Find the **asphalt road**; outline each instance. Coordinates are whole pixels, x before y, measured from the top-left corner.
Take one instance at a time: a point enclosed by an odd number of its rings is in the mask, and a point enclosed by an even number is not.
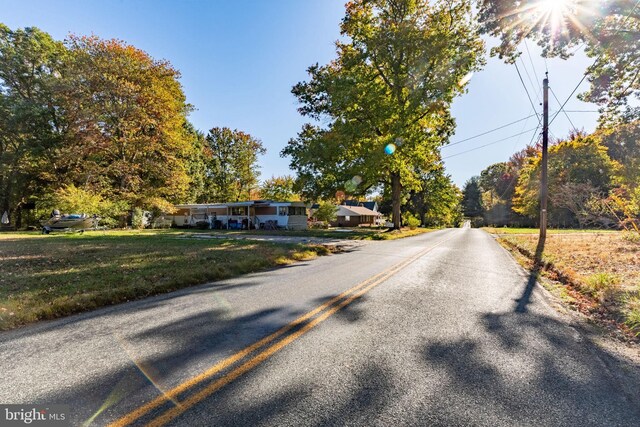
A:
[[[0,334],[0,403],[70,404],[73,424],[116,425],[236,426],[263,425],[340,425],[635,426],[640,425],[640,385],[637,381],[638,367],[595,345],[550,306],[546,295],[489,235],[478,229],[442,230],[407,239],[372,243],[353,248],[350,252],[333,255],[279,269],[207,285]]]

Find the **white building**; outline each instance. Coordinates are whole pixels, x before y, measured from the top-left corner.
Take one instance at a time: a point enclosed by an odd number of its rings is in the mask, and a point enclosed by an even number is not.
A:
[[[243,202],[206,204],[188,204],[176,205],[177,211],[172,214],[163,215],[167,218],[171,218],[174,225],[178,227],[194,227],[198,226],[210,228],[223,229],[276,229],[281,228],[294,230],[307,228],[307,213],[305,204],[301,202],[277,202],[269,200],[255,200]]]

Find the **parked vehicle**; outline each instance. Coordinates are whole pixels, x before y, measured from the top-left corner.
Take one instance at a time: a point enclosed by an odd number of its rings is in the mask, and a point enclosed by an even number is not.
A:
[[[65,232],[72,231],[84,232],[86,230],[97,230],[100,218],[96,215],[90,216],[86,214],[71,214],[61,215],[56,210],[49,219],[42,222],[42,234],[49,234],[50,232],[65,231]]]

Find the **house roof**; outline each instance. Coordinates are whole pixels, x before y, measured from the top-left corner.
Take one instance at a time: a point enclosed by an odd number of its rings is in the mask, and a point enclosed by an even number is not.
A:
[[[364,202],[356,200],[351,199],[349,200],[345,200],[343,204],[349,207],[355,207],[362,206],[371,210],[376,211],[377,206],[377,202],[375,201],[366,201]]]
[[[379,212],[374,211],[362,206],[351,206],[339,205],[338,208],[337,216],[382,216]]]

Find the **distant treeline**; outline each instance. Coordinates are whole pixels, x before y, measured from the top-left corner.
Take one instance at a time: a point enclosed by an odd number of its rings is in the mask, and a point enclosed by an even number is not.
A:
[[[566,228],[570,227],[621,228],[635,229],[640,223],[640,120],[620,121],[614,126],[602,127],[589,136],[583,132],[574,132],[567,139],[553,141],[549,149],[549,199],[548,220],[551,227]],[[541,150],[539,145],[525,149],[513,155],[508,162],[493,164],[465,183],[463,191],[463,209],[466,216],[473,217],[476,224],[503,226],[537,226],[539,219],[539,199]]]

